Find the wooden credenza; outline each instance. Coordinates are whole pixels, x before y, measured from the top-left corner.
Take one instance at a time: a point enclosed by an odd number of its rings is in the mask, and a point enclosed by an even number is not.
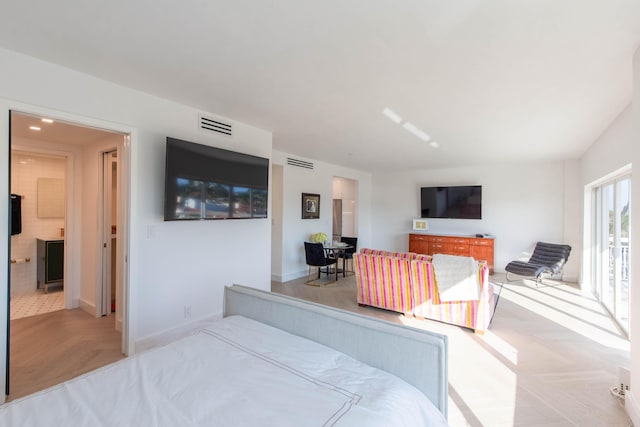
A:
[[[479,261],[487,261],[491,275],[494,270],[494,238],[463,236],[424,234],[411,233],[409,236],[409,252],[431,255],[438,253],[443,254],[466,256],[470,256]]]

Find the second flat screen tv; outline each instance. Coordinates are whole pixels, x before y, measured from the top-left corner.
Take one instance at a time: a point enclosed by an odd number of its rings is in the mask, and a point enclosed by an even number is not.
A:
[[[482,215],[482,188],[479,184],[472,186],[454,186],[432,187],[422,187],[420,196],[421,204],[421,218],[427,218],[471,219],[481,219]]]
[[[166,144],[165,194],[164,213],[164,221],[263,218],[267,217],[269,159],[167,137]]]

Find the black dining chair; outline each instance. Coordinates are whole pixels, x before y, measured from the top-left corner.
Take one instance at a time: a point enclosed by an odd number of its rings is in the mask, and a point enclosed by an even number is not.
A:
[[[304,284],[316,286],[320,286],[315,282],[321,277],[322,268],[326,268],[327,275],[331,274],[329,268],[331,265],[335,265],[337,263],[337,259],[332,256],[327,256],[322,243],[318,243],[304,242],[305,247],[306,263],[309,267],[307,280]],[[317,274],[313,280],[311,278],[311,272],[315,267],[317,270]],[[329,283],[337,282],[337,267],[336,270],[335,280]]]
[[[343,272],[347,272],[347,271],[351,274],[355,274],[353,263],[353,255],[357,250],[357,237],[341,237],[340,241],[352,247],[346,249],[342,252],[340,256],[343,260]],[[349,259],[351,262],[351,270],[347,270],[346,269],[346,265]]]

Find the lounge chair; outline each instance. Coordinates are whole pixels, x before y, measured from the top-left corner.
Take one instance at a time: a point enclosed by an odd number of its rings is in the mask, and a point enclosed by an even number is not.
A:
[[[512,281],[509,277],[509,273],[520,276],[528,277],[536,279],[536,286],[540,283],[543,274],[548,273],[552,275],[562,274],[563,268],[567,261],[571,250],[570,245],[537,242],[534,249],[533,253],[528,261],[511,261],[505,268],[507,281]]]

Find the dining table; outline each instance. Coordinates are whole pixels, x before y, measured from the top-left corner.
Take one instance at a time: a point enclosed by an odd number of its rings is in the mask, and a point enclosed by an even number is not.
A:
[[[326,256],[334,258],[337,260],[346,250],[355,248],[353,247],[355,246],[340,242],[334,242],[323,245]],[[343,257],[343,267],[341,270],[338,266],[336,260],[335,271],[335,280],[338,281],[338,275],[341,271],[343,273],[343,277],[346,277],[345,261]]]

